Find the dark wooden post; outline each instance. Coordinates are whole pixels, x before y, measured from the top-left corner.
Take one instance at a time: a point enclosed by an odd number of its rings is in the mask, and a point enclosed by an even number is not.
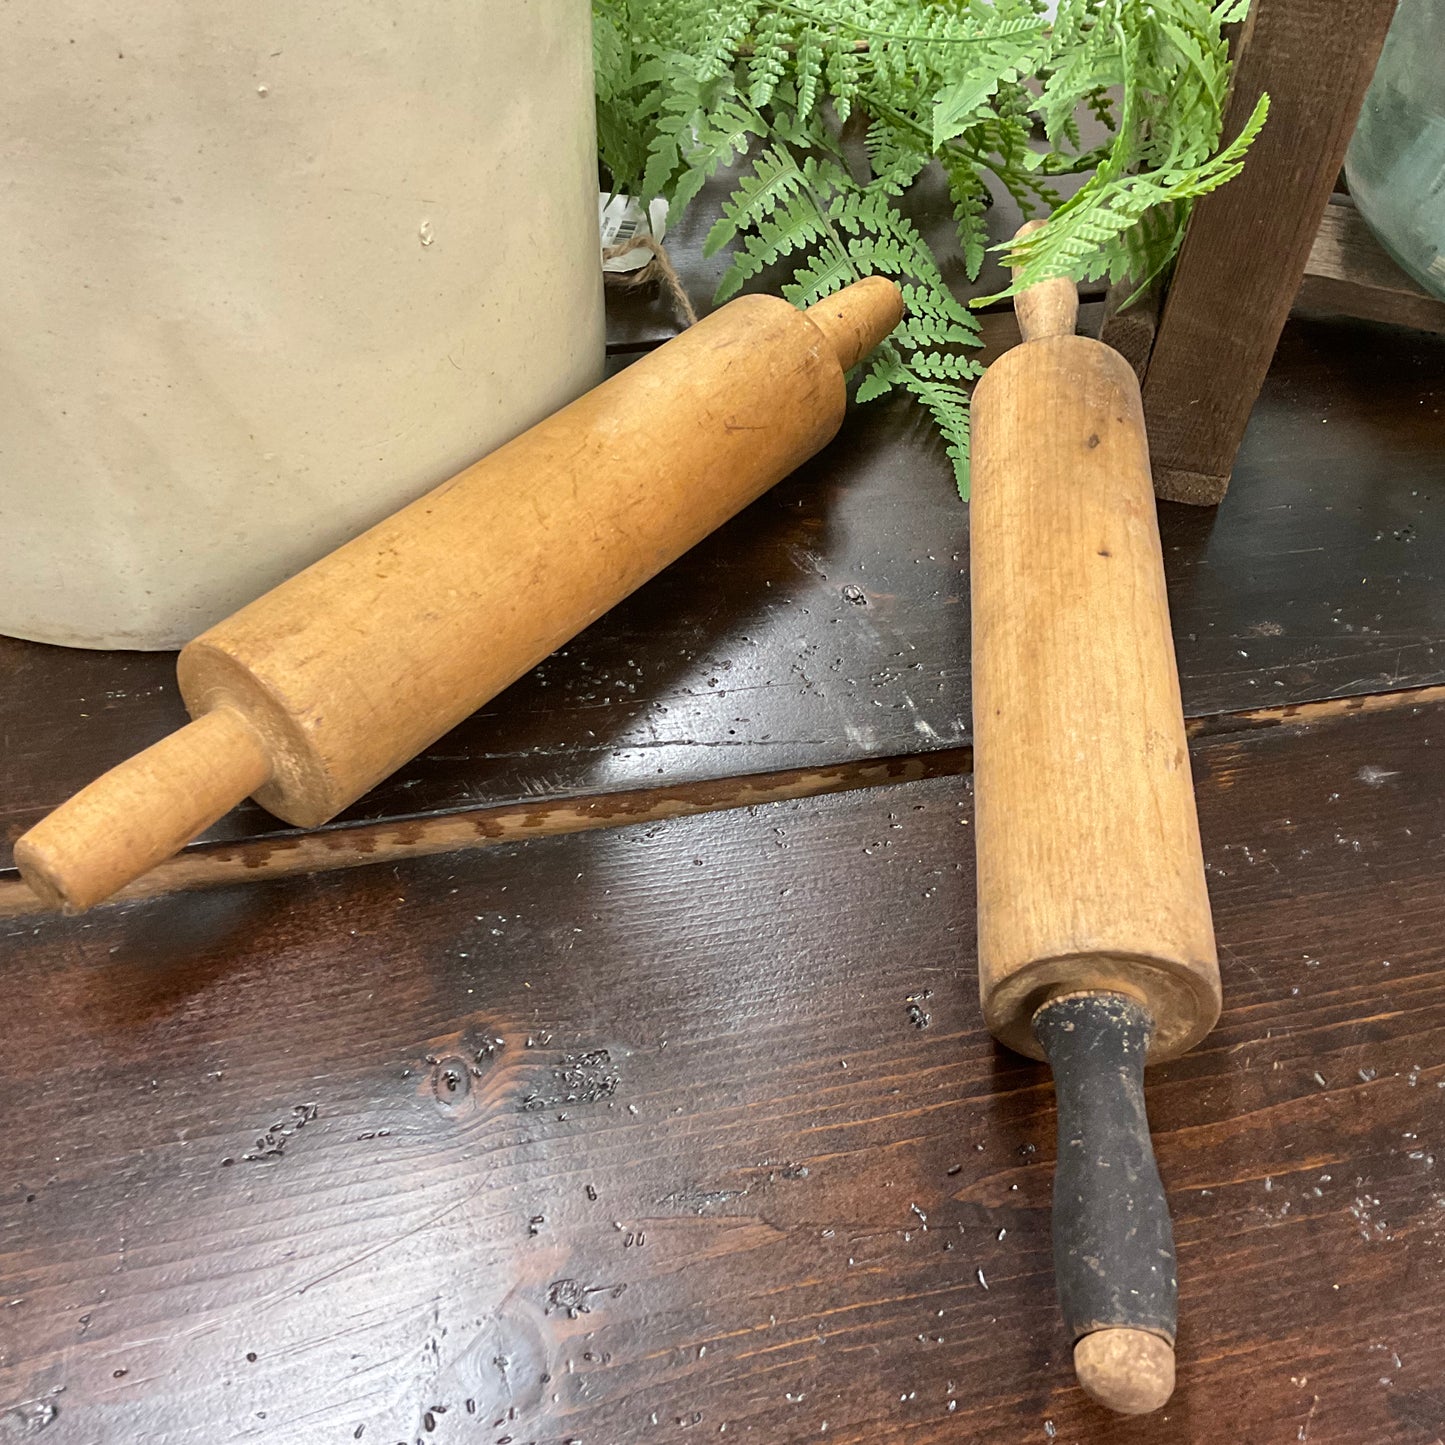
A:
[[[1239,177],[1195,205],[1149,358],[1143,390],[1157,494],[1166,499],[1213,505],[1223,497],[1248,418],[1297,290],[1396,5],[1393,0],[1255,0],[1239,46],[1224,130],[1226,140],[1238,134],[1262,90],[1271,94],[1271,114]]]

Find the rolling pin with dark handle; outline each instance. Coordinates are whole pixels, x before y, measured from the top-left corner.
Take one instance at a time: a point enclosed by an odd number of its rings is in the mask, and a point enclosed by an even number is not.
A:
[[[1100,342],[1074,335],[1077,290],[1061,279],[1022,292],[1015,302],[1024,341],[992,366],[975,391],[973,485],[970,522],[980,991],[986,1020],[1001,1042],[1053,1066],[1060,1108],[1054,1220],[1056,1276],[1081,1385],[1100,1402],[1123,1413],[1142,1413],[1164,1404],[1174,1384],[1175,1286],[1172,1235],[1144,1112],[1142,1065],[1182,1053],[1205,1035],[1219,1016],[1220,987],[1173,649],[1138,381],[1123,358]]]

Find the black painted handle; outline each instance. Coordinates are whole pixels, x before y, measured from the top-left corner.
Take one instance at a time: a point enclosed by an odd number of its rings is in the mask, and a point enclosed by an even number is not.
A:
[[[1033,1029],[1052,1067],[1057,1095],[1058,1147],[1053,1206],[1053,1232],[1056,1281],[1063,1314],[1075,1342],[1097,1330],[1116,1328],[1143,1330],[1174,1342],[1177,1324],[1177,1281],[1172,1226],[1153,1152],[1143,1093],[1144,1063],[1153,1020],[1136,1000],[1119,994],[1099,993],[1069,996],[1044,1005],[1034,1017]]]

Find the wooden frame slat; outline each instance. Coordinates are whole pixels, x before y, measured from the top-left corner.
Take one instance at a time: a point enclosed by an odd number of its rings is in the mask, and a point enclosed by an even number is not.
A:
[[[1222,499],[1247,421],[1297,291],[1395,7],[1395,0],[1360,0],[1343,7],[1331,0],[1256,0],[1239,46],[1224,130],[1227,139],[1237,135],[1263,90],[1271,95],[1271,115],[1239,177],[1198,203],[1191,218],[1150,357],[1144,393],[1157,493],[1167,499],[1210,505]]]

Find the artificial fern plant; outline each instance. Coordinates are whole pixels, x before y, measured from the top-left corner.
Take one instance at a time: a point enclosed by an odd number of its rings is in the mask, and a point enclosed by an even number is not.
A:
[[[898,279],[909,307],[904,322],[870,362],[857,394],[864,401],[902,387],[933,414],[967,496],[968,396],[965,386],[981,369],[962,350],[980,345],[977,319],[948,289],[937,258],[896,203],[930,166],[941,166],[951,197],[958,244],[971,282],[979,276],[987,243],[984,221],[993,176],[1027,214],[1048,212],[1047,224],[1006,251],[1018,274],[1011,291],[1054,276],[1147,283],[1169,266],[1179,246],[1190,202],[1235,175],[1268,107],[1263,96],[1241,134],[1219,148],[1229,65],[1221,26],[1244,17],[1246,0],[1011,0],[593,0],[600,155],[616,191],[668,199],[674,220],[715,172],[745,157],[748,163],[707,239],[707,253],[733,247],[716,299],[721,302],[780,259],[794,272],[782,294],[801,307],[868,273]],[[844,141],[849,121],[863,130],[867,165],[849,164]],[[1104,130],[1104,143],[1085,147],[1078,122],[1086,112]],[[1068,200],[1051,184],[1062,175],[1089,175]]]

